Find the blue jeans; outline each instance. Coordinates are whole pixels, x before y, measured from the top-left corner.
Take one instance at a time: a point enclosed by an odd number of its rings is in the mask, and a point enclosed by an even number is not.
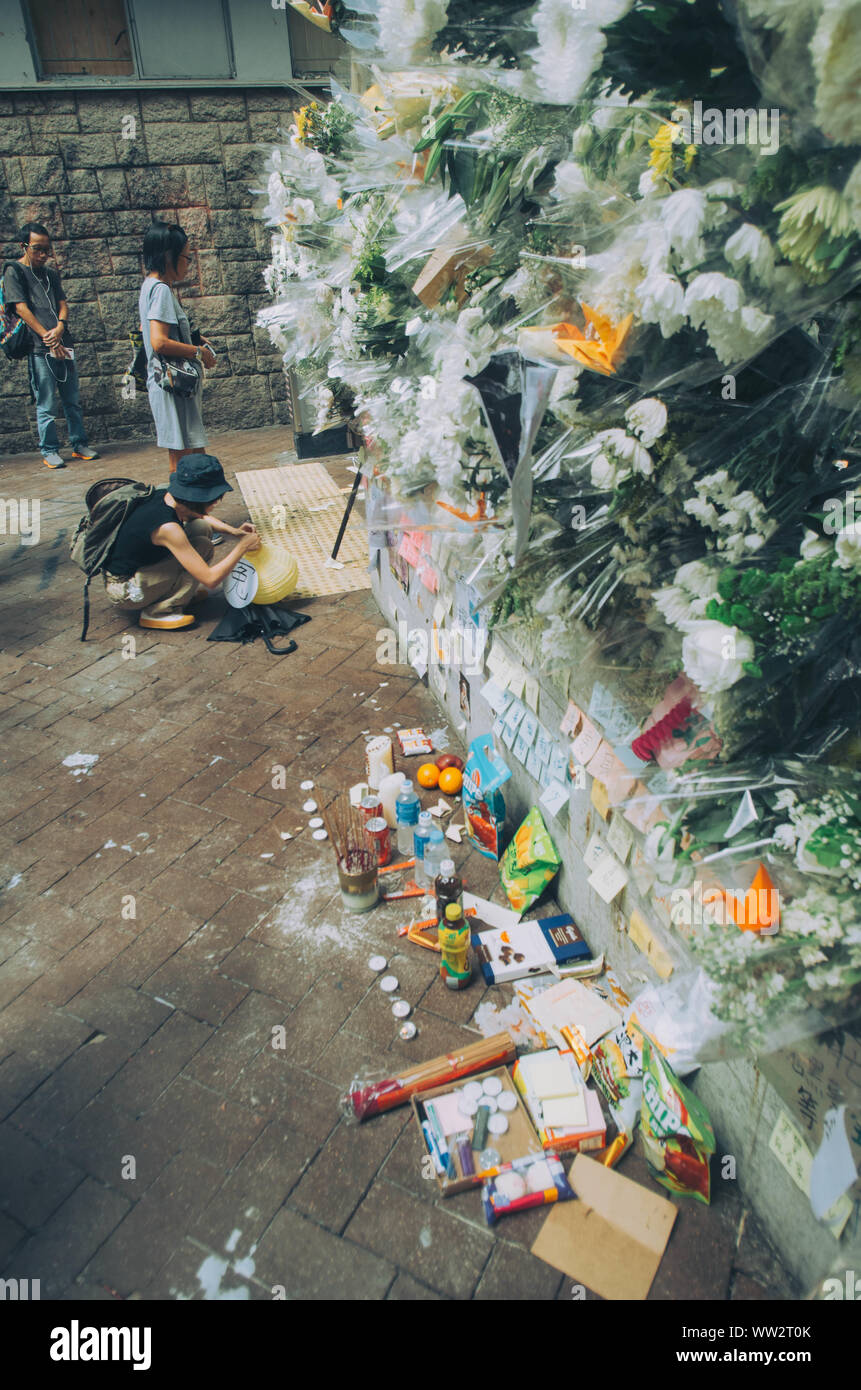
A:
[[[60,398],[68,427],[70,447],[80,449],[88,445],[88,441],[80,406],[78,377],[75,363],[70,359],[47,358],[37,353],[29,353],[28,368],[30,384],[36,403],[36,415],[40,445],[43,452],[58,451],[59,442],[55,421]]]

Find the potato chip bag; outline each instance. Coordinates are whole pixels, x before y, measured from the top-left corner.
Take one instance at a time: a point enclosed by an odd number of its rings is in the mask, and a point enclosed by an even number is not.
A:
[[[710,1158],[716,1147],[713,1129],[705,1106],[676,1076],[666,1059],[643,1035],[643,1091],[640,1129],[645,1156],[654,1177],[672,1192],[692,1196],[708,1205],[710,1200]]]
[[[500,879],[513,909],[520,913],[526,911],[541,895],[560,868],[561,859],[547,830],[540,809],[532,807],[504,852],[500,865]]]

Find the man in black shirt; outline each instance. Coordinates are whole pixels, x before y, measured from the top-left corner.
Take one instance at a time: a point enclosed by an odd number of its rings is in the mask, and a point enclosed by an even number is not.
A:
[[[106,596],[119,609],[139,612],[142,627],[171,630],[192,625],[194,616],[182,611],[217,585],[230,573],[244,553],[260,548],[260,539],[250,522],[237,529],[210,514],[220,497],[232,490],[216,457],[196,453],[181,456],[170,478],[170,489],[157,489],[150,498],[137,504],[120,527],[106,564],[105,577]],[[218,564],[212,564],[212,530],[238,538],[238,543]]]
[[[66,419],[74,457],[88,461],[99,458],[99,453],[89,446],[80,406],[79,387],[71,335],[67,327],[69,308],[58,273],[46,265],[52,249],[47,228],[35,222],[28,222],[20,229],[19,238],[23,253],[19,261],[7,263],[4,276],[5,301],[28,326],[30,341],[28,360],[29,383],[36,405],[36,415],[43,460],[49,468],[61,468],[66,465],[59,451],[59,442],[55,420],[59,396]]]

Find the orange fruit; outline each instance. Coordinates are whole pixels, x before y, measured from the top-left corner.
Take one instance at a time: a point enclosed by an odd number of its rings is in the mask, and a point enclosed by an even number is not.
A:
[[[462,773],[456,767],[448,767],[439,774],[438,784],[441,791],[448,794],[456,794],[461,790],[463,779]]]
[[[422,788],[435,788],[441,781],[439,770],[434,763],[425,763],[419,767],[416,775],[418,783]]]

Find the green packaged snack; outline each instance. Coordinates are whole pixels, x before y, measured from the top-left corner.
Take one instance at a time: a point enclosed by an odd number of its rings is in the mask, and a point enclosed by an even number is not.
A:
[[[641,1111],[641,1134],[645,1155],[653,1176],[673,1193],[692,1196],[706,1204],[710,1202],[710,1159],[715,1150],[715,1138],[707,1110],[700,1100],[678,1079],[666,1059],[643,1035],[643,1093]]]
[[[522,914],[538,899],[559,870],[561,859],[547,830],[540,811],[537,807],[532,807],[506,849],[500,863],[500,879],[513,909]]]

